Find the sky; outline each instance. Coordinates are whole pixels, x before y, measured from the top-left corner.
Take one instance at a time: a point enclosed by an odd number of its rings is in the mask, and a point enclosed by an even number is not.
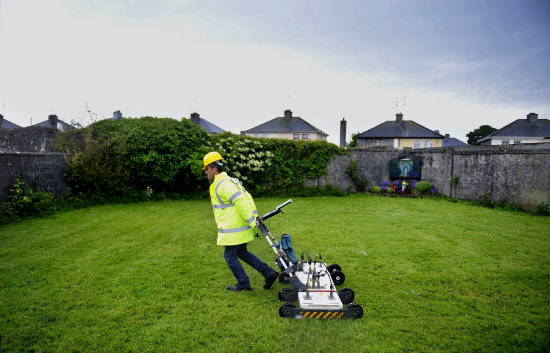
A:
[[[385,121],[394,120],[396,112],[426,127],[465,141],[467,133],[485,124],[499,128],[532,112],[538,113],[540,118],[550,118],[550,2],[546,0],[265,0],[0,0],[0,111],[6,119],[23,127],[43,121],[52,113],[67,122],[77,122],[85,126],[94,121],[110,117],[118,109],[126,117],[156,116],[180,119],[194,112],[225,130],[238,133],[280,116],[287,109],[328,134],[328,141],[338,144],[340,140],[340,120],[347,119],[347,142],[353,133],[365,131]]]

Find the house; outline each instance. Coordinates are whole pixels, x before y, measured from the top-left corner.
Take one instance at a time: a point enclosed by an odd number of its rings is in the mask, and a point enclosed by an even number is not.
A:
[[[437,132],[429,129],[411,120],[403,120],[403,113],[397,113],[395,121],[387,121],[356,136],[357,142],[357,147],[389,146],[396,148],[421,148],[442,147],[444,137]]]
[[[248,130],[241,131],[241,135],[272,138],[288,139],[292,139],[296,140],[300,139],[305,140],[326,140],[328,135],[324,132],[299,117],[293,115],[292,110],[284,110],[284,117],[278,117],[271,120]]]
[[[74,130],[73,126],[62,121],[58,119],[59,118],[55,115],[48,115],[48,120],[32,125],[33,126],[38,126],[51,127],[61,132],[68,132]]]
[[[8,129],[20,128],[20,126],[13,123],[5,119],[4,118],[2,114],[0,114],[0,128],[7,129]]]
[[[498,145],[521,144],[537,143],[550,142],[550,119],[539,119],[536,113],[529,113],[526,119],[518,119],[493,133],[479,140],[481,145]]]
[[[204,130],[208,133],[213,135],[216,134],[225,132],[225,131],[214,124],[202,118],[201,118],[199,114],[195,112],[191,114],[191,123],[198,125]]]
[[[445,134],[442,143],[442,147],[456,147],[469,146],[468,144],[458,139],[450,137],[450,134]],[[436,131],[433,132],[437,132],[437,129]]]

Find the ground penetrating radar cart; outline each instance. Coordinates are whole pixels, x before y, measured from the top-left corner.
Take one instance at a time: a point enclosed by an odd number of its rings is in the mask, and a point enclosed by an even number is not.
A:
[[[283,234],[278,242],[271,234],[264,222],[268,219],[282,212],[282,208],[291,203],[291,198],[274,209],[258,219],[258,227],[276,254],[276,262],[282,271],[278,280],[283,283],[290,283],[291,287],[282,289],[278,294],[279,299],[286,302],[279,309],[280,317],[291,318],[328,319],[359,318],[363,317],[363,309],[359,304],[353,303],[355,293],[350,289],[345,287],[338,291],[335,286],[344,283],[345,277],[339,264],[325,265],[319,252],[313,260],[307,253],[303,253],[299,261],[291,245],[291,237],[287,234]],[[293,303],[298,301],[298,307]]]

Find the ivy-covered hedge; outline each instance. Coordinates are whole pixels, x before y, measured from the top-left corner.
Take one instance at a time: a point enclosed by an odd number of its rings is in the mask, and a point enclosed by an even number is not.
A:
[[[320,177],[326,173],[326,167],[332,155],[343,151],[335,145],[324,141],[299,141],[248,137],[227,133],[211,136],[185,118],[180,121],[168,118],[143,117],[136,119],[102,120],[59,139],[59,146],[71,153],[67,175],[71,192],[78,195],[114,197],[142,192],[149,196],[159,194],[204,195],[208,187],[208,182],[202,170],[202,158],[208,151],[219,151],[225,159],[226,169],[230,175],[239,178],[255,196],[267,196],[302,193],[303,194],[316,194],[303,188],[304,179]]]
[[[209,151],[217,151],[221,153],[225,160],[226,169],[230,175],[240,179],[248,190],[257,196],[270,196],[276,194],[292,193],[294,189],[302,187],[306,178],[317,178],[327,173],[326,167],[332,155],[341,152],[340,148],[325,141],[310,141],[257,138],[226,133],[210,137],[209,143],[202,149],[202,153]],[[202,167],[202,159],[198,163]]]

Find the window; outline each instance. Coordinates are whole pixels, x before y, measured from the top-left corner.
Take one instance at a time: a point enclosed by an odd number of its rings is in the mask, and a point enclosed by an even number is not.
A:
[[[415,140],[414,143],[414,148],[420,148],[420,140]]]
[[[424,145],[425,148],[431,148],[432,146],[432,141],[430,140],[425,140]]]
[[[304,140],[308,140],[308,134],[302,134],[302,139]]]
[[[502,140],[502,145],[509,145],[509,143],[510,145],[509,140]]]
[[[293,134],[293,138],[294,140],[298,140],[300,138],[300,134]]]
[[[512,143],[517,144],[521,144],[521,140],[514,140],[514,142]]]

